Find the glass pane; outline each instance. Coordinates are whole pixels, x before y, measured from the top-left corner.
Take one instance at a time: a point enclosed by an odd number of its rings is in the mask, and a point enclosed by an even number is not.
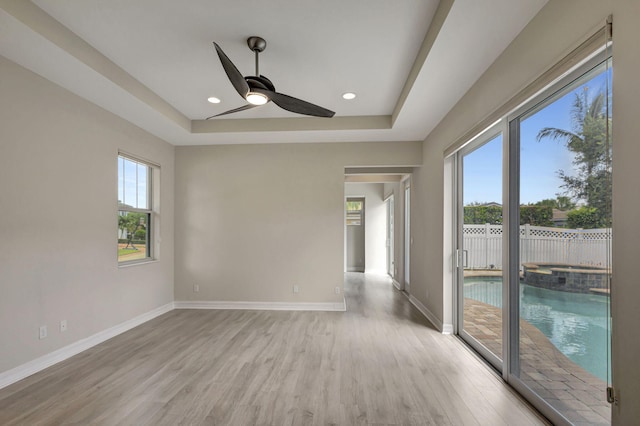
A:
[[[499,135],[478,148],[462,157],[463,185],[462,191],[463,219],[462,234],[463,260],[464,274],[462,290],[463,301],[462,318],[463,338],[465,333],[483,346],[500,360],[502,359],[502,207],[502,136]]]
[[[124,262],[143,259],[150,257],[148,231],[150,224],[150,214],[119,211],[118,218],[118,262]]]
[[[123,203],[131,207],[137,208],[137,170],[136,163],[130,160],[124,159],[124,169],[123,173],[124,189],[124,196]]]
[[[136,204],[137,208],[144,209],[149,209],[147,193],[148,171],[149,167],[143,164],[137,163],[137,200]]]
[[[119,205],[123,203],[124,203],[124,158],[120,157],[118,157],[118,203]]]
[[[362,223],[362,217],[363,201],[355,201],[351,200],[346,202],[346,224],[350,226],[360,226]]]
[[[346,205],[347,211],[348,212],[360,212],[362,209],[362,201],[347,201]]]
[[[548,403],[572,422],[582,424],[609,424],[610,410],[605,391],[610,370],[609,357],[609,293],[611,225],[611,148],[607,134],[608,125],[606,87],[606,73],[600,73],[573,86],[567,93],[522,118],[520,124],[520,278],[519,289],[520,299],[519,376],[522,381]]]

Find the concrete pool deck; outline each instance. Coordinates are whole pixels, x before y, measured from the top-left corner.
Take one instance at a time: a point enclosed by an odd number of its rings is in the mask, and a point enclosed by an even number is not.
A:
[[[520,320],[520,369],[523,382],[576,425],[610,425],[611,407],[606,401],[606,383],[585,370],[561,353],[541,331],[525,320]],[[498,308],[472,299],[464,298],[464,329],[492,352],[498,354],[502,354],[502,311]],[[499,271],[485,271],[493,274]],[[501,276],[499,274],[481,276]]]

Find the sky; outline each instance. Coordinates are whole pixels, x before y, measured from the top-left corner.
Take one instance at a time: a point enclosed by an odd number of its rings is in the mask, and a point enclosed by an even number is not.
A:
[[[147,186],[147,176],[148,166],[122,157],[118,157],[118,200],[132,207],[144,209],[148,209]]]
[[[561,186],[563,182],[558,175],[558,171],[562,170],[568,175],[574,175],[573,154],[568,150],[563,142],[547,138],[537,141],[536,137],[541,128],[550,127],[573,131],[570,114],[573,101],[576,93],[581,93],[587,86],[591,95],[605,87],[606,78],[605,73],[601,73],[538,111],[522,120],[520,129],[521,139],[520,162],[520,204],[535,203],[544,199],[554,199],[559,195],[568,195]],[[463,160],[464,204],[495,202],[502,204],[502,135],[498,136],[465,156]]]

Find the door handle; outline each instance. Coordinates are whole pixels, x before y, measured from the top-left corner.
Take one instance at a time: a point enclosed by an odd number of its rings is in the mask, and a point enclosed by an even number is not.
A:
[[[456,254],[456,267],[458,268],[462,267],[463,268],[468,267],[468,250],[463,250],[457,249]]]

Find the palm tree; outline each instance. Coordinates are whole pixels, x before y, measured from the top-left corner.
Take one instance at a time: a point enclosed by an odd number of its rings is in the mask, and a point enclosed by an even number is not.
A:
[[[571,111],[572,130],[549,127],[541,129],[537,135],[537,141],[547,138],[564,142],[569,150],[575,154],[573,163],[576,167],[573,174],[569,175],[563,170],[558,171],[559,176],[565,182],[562,186],[575,201],[584,200],[588,206],[596,209],[597,213],[598,223],[593,223],[594,227],[611,226],[611,195],[612,191],[611,156],[611,144],[608,135],[610,127],[610,120],[607,116],[607,100],[603,90],[598,91],[594,96],[590,97],[589,88],[585,86],[581,94],[576,92]]]

